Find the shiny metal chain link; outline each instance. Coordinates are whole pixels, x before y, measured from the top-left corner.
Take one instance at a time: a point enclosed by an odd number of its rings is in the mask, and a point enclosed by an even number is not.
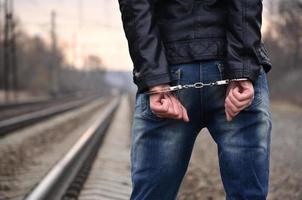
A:
[[[246,78],[241,78],[237,79],[229,79],[221,80],[213,82],[207,83],[200,82],[196,82],[192,84],[188,84],[172,86],[163,88],[156,90],[151,90],[144,93],[148,94],[155,94],[168,92],[177,91],[179,90],[191,88],[200,89],[204,87],[209,87],[223,85],[229,84],[231,82],[240,81],[244,81],[249,80]]]

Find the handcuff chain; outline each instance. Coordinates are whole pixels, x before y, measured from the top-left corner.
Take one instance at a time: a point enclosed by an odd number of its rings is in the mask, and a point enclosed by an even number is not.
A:
[[[167,88],[163,88],[159,90],[153,90],[145,92],[147,94],[153,94],[169,92],[176,91],[184,89],[191,88],[200,89],[204,87],[209,87],[223,85],[230,84],[228,83],[238,81],[242,81],[249,80],[246,78],[239,78],[237,79],[230,79],[220,80],[213,82],[206,83],[200,82],[196,82],[192,84],[177,85],[168,87]]]

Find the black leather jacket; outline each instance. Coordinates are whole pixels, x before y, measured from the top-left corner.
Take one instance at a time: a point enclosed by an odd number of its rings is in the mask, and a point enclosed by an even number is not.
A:
[[[270,70],[271,64],[266,51],[261,40],[262,6],[262,0],[119,0],[119,2],[123,26],[128,43],[129,52],[134,65],[133,72],[133,81],[138,87],[138,92],[145,92],[149,87],[165,83],[169,83],[171,79],[168,70],[169,64],[173,64],[184,63],[198,60],[215,59],[221,59],[225,61],[225,65],[224,78],[248,78],[253,81],[259,76],[261,64],[266,72]]]

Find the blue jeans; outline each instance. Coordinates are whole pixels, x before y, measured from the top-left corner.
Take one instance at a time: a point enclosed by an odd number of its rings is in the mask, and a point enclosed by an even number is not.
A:
[[[261,73],[254,85],[255,95],[252,104],[239,113],[231,122],[227,122],[224,110],[224,102],[227,86],[217,86],[200,89],[191,88],[176,92],[176,96],[186,108],[190,119],[189,123],[174,119],[160,118],[151,112],[148,95],[141,93],[137,93],[132,128],[131,161],[131,172],[133,188],[131,196],[132,200],[171,200],[175,199],[189,162],[196,137],[202,128],[207,128],[218,147],[219,166],[227,200],[265,200],[268,192],[271,119],[269,100],[268,87],[266,74],[261,67]],[[223,62],[219,60],[210,61],[198,61],[190,63],[170,65],[170,71],[173,84],[186,84],[201,81],[206,83],[222,79],[224,68]]]

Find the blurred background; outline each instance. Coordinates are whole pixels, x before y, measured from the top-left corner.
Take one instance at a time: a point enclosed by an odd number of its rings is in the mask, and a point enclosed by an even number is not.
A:
[[[72,111],[74,116],[73,128],[80,129],[79,125],[94,114],[98,116],[97,108],[108,104],[95,99],[115,95],[119,93],[128,94],[132,97],[126,98],[132,110],[128,110],[122,102],[121,110],[127,114],[126,118],[131,119],[133,109],[133,95],[136,91],[136,87],[132,81],[132,72],[133,66],[129,55],[127,41],[123,30],[118,1],[100,0],[0,0],[0,126],[5,125],[2,121],[28,113],[57,105],[58,101],[49,103],[49,100],[57,99],[69,104],[64,112],[71,109],[72,105],[77,108],[89,101],[90,107],[80,111]],[[262,27],[263,39],[272,62],[272,69],[268,74],[274,126],[272,142],[272,169],[270,199],[295,200],[302,200],[302,153],[301,149],[302,139],[301,123],[302,111],[302,70],[301,66],[302,58],[302,0],[264,0],[263,23]],[[34,135],[32,132],[44,130],[45,127],[34,131],[31,127],[22,129],[25,133],[20,137],[8,135],[6,130],[20,132],[11,127],[4,131],[0,130],[0,199],[22,199],[40,179],[35,180],[30,186],[16,183],[20,178],[20,171],[28,170],[36,161],[29,161],[33,156],[44,157],[49,150],[28,150],[31,145],[41,149],[47,143],[52,150],[57,149],[49,144],[62,142],[61,146],[68,146],[63,142],[62,135],[53,132],[49,133],[51,138]],[[191,163],[178,199],[223,199],[224,194],[219,176],[215,146],[208,136],[203,136],[197,141],[198,145],[194,150]],[[75,134],[73,139],[67,139],[70,147],[80,134]],[[122,111],[113,121],[123,120]],[[63,124],[63,133],[72,131]],[[130,127],[120,129],[121,132],[127,130],[130,138]],[[129,163],[126,163],[128,176],[129,179]],[[213,152],[206,155],[200,152],[209,151]],[[59,154],[53,164],[63,155]],[[41,102],[34,106],[32,102]],[[124,147],[129,150],[129,143]],[[36,177],[43,177],[45,173]],[[16,195],[16,191],[22,191]]]
[[[127,42],[122,27],[120,13],[117,1],[93,0],[86,1],[80,0],[75,1],[67,0],[14,0],[2,1],[0,7],[0,51],[1,59],[0,66],[1,72],[0,77],[1,101],[8,100],[7,94],[13,93],[18,94],[18,99],[34,96],[51,96],[90,90],[105,90],[113,86],[128,90],[135,90],[131,75],[132,65],[127,48]],[[264,4],[263,27],[263,38],[273,63],[273,69],[269,74],[272,99],[290,101],[301,105],[300,93],[302,85],[298,81],[302,75],[299,65],[302,59],[301,44],[302,36],[301,1],[297,0],[290,1],[282,0],[265,0]],[[10,100],[15,100],[12,94]]]
[[[104,1],[94,0],[86,1],[56,0],[52,1],[30,0],[2,0],[0,6],[0,47],[1,61],[0,65],[1,73],[0,79],[1,101],[11,101],[34,97],[49,97],[76,92],[91,91],[107,91],[113,87],[128,90],[134,87],[131,83],[132,77],[130,77],[131,63],[127,50],[127,45],[122,28],[117,1]]]

